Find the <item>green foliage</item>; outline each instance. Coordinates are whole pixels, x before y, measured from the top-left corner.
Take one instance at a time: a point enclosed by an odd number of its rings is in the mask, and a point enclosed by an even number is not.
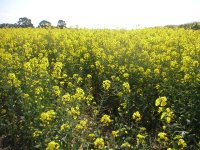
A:
[[[62,29],[65,28],[66,28],[66,24],[65,21],[61,20],[59,20],[57,24],[57,27]]]
[[[50,22],[45,20],[43,20],[39,23],[38,27],[44,28],[48,28],[52,26]]]
[[[26,28],[29,27],[33,27],[33,24],[31,23],[31,19],[29,19],[26,17],[21,17],[23,18],[19,18],[18,24],[17,22],[18,27]]]
[[[179,25],[168,25],[164,27],[171,28],[181,28],[188,29],[199,30],[200,28],[200,22],[194,22],[190,23],[187,23]]]

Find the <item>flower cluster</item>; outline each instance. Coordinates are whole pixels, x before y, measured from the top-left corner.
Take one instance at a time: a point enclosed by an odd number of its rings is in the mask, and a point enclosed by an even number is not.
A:
[[[71,95],[69,93],[65,93],[62,97],[62,101],[64,105],[65,103],[70,101],[71,99]]]
[[[139,112],[140,111],[135,111],[137,112],[134,112],[132,116],[133,120],[137,121],[136,122],[141,120],[141,116]]]
[[[60,77],[61,75],[62,68],[63,66],[62,62],[56,62],[54,65],[54,69],[52,73],[52,77]]]
[[[53,110],[49,110],[49,111],[41,113],[40,118],[41,121],[44,122],[48,123],[54,119],[56,115],[55,111]]]
[[[82,130],[86,128],[88,121],[87,119],[83,119],[85,120],[81,120],[79,123],[79,125],[78,123],[75,127],[75,129],[80,130]]]
[[[16,75],[13,73],[9,73],[8,76],[8,84],[15,87],[19,87],[21,83],[21,81],[17,79]]]
[[[109,90],[111,86],[111,82],[108,80],[104,80],[106,81],[103,81],[102,87],[106,90]]]
[[[49,142],[47,147],[46,150],[58,150],[60,146],[59,144],[54,141],[50,141],[52,142]]]
[[[167,104],[167,98],[165,97],[158,97],[160,98],[156,99],[155,104],[156,106],[160,106],[158,110],[159,113],[162,113],[160,118],[162,119],[160,120],[165,120],[167,124],[171,123],[172,119],[174,116],[173,110],[172,112],[171,109],[169,107],[165,108],[165,107]]]
[[[94,142],[94,146],[99,149],[103,149],[104,147],[104,139],[102,138],[97,138]]]
[[[162,106],[160,107],[166,106],[167,102],[167,99],[164,95],[164,97],[158,97],[160,98],[156,99],[155,104],[155,106]]]
[[[108,126],[109,125],[111,121],[110,116],[105,114],[105,115],[102,116],[100,120],[101,123],[103,123],[103,125]]]
[[[128,82],[124,82],[122,86],[123,86],[123,91],[126,93],[130,93],[131,92],[130,85]]]
[[[60,127],[60,131],[61,130],[69,129],[71,127],[69,125],[65,123],[66,124],[62,124]]]
[[[164,141],[162,142],[167,142],[169,140],[167,136],[167,133],[163,132],[159,132],[158,135],[158,141],[160,142]]]
[[[71,115],[74,119],[78,119],[77,118],[80,114],[79,107],[77,106],[75,107],[71,107],[69,111],[68,109],[68,114]]]
[[[74,96],[73,95],[74,99],[80,100],[84,100],[85,98],[85,94],[84,90],[80,88],[76,88],[76,92]]]

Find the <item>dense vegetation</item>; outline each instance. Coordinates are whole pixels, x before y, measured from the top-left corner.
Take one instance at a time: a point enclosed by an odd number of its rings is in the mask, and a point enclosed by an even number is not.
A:
[[[200,28],[200,22],[193,22],[191,23],[187,23],[179,25],[168,25],[165,27],[174,28],[181,28],[188,29],[199,30]]]
[[[18,22],[13,24],[11,23],[4,23],[0,24],[0,28],[34,28],[34,25],[32,23],[31,19],[30,19],[26,17],[22,17],[21,19],[20,17]],[[56,27],[51,24],[52,23],[46,20],[43,20],[39,23],[38,28],[62,28],[60,29],[66,28],[66,24],[64,20],[58,20],[57,26]]]
[[[22,17],[21,19],[20,17],[18,22],[13,24],[11,23],[4,23],[0,24],[0,28],[34,28],[34,25],[32,24],[31,19],[30,19],[26,17]],[[35,27],[42,28],[59,28],[61,29],[66,28],[66,22],[63,20],[58,20],[57,25],[58,26],[53,26],[50,22],[46,20],[42,20],[38,25],[39,26],[35,26]],[[166,25],[165,28],[182,28],[186,29],[199,30],[200,28],[200,22],[190,22],[192,23],[188,23],[177,25]]]
[[[200,32],[193,30],[162,28],[158,28],[134,30],[111,30],[63,29],[34,29],[0,29],[0,36],[0,134],[3,139],[1,143],[5,146],[11,146],[16,149],[45,149],[49,150],[58,149],[169,149],[200,149],[200,143],[200,74]]]

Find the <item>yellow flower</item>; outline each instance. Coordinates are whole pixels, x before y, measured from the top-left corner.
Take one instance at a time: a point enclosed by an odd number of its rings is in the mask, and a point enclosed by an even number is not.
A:
[[[160,106],[164,107],[162,106],[166,106],[167,103],[165,102],[167,101],[166,97],[163,97],[160,105]]]
[[[162,126],[163,130],[167,129],[166,128],[166,126]]]
[[[145,142],[145,136],[141,134],[138,134],[137,137],[137,144],[144,144]]]
[[[58,150],[60,146],[59,144],[54,141],[50,141],[52,142],[49,142],[47,147],[46,150]]]
[[[193,64],[192,62],[193,67],[199,67],[199,62],[197,61],[193,61]]]
[[[63,103],[68,102],[71,100],[71,97],[69,93],[64,93],[66,94],[62,96],[62,101]]]
[[[63,124],[62,126],[61,124],[60,130],[70,129],[69,128],[71,127],[67,124]]]
[[[154,69],[154,73],[157,75],[161,74],[160,73],[160,70],[157,68],[158,69]]]
[[[166,117],[166,121],[168,124],[171,123],[171,118],[170,117]]]
[[[156,98],[155,105],[155,106],[159,106],[161,101],[159,97],[157,100]]]
[[[47,122],[47,123],[51,121],[55,118],[55,114],[57,114],[53,111],[55,110],[51,110],[46,112],[41,113],[40,118],[40,120],[44,121],[42,122]]]
[[[158,109],[158,113],[161,113],[163,111],[163,107],[159,107]]]
[[[44,91],[42,87],[40,87],[40,86],[35,89],[35,94],[38,95],[42,93]]]
[[[68,84],[67,84],[69,88],[75,87],[74,86],[72,82],[68,82]]]
[[[86,99],[88,102],[93,100],[94,99],[93,95],[89,94],[86,98]]]
[[[169,109],[171,108],[166,108],[166,111],[163,112],[161,116],[161,119],[164,119],[167,123],[171,123],[172,118],[174,117],[174,113]]]
[[[38,137],[42,132],[38,130],[37,130],[33,133],[33,137]]]
[[[187,74],[185,75],[183,80],[186,82],[189,82],[192,77],[191,75]]]
[[[63,81],[61,81],[60,84],[62,86],[64,86],[65,82]]]
[[[140,127],[140,132],[146,131],[146,128],[144,127]]]
[[[118,136],[119,132],[120,131],[112,131],[112,133],[111,133],[113,137],[118,137],[119,135]]]
[[[15,80],[16,78],[15,74],[13,73],[9,73],[8,75],[8,79],[11,80]]]
[[[123,76],[126,80],[127,79],[129,78],[129,74],[128,73],[124,73]]]
[[[22,95],[24,99],[28,99],[29,98],[29,94],[25,93],[22,94],[24,95]]]
[[[78,123],[75,127],[76,130],[83,130],[83,126],[79,124]]]
[[[122,92],[118,92],[117,95],[117,96],[122,97],[123,95],[123,93]]]
[[[123,86],[123,89],[125,93],[130,93],[131,92],[129,83],[128,82],[124,82],[122,86]]]
[[[86,119],[82,120],[81,119],[80,123],[75,126],[75,129],[79,130],[83,130],[85,127],[86,129],[86,127],[88,120]]]
[[[175,140],[184,138],[181,136],[183,135],[176,135],[173,139]]]
[[[1,114],[5,114],[7,111],[7,110],[3,108],[2,110],[1,108]]]
[[[168,141],[167,134],[164,132],[160,132],[158,133],[159,141],[161,140],[166,141]]]
[[[92,75],[88,74],[87,73],[87,78],[90,79],[92,78]]]
[[[68,114],[70,114],[74,119],[78,119],[77,118],[80,114],[79,107],[77,106],[75,107],[71,107],[69,111],[68,109]]]
[[[160,85],[158,83],[155,87],[157,90],[160,89]]]
[[[30,62],[25,62],[23,66],[24,66],[24,69],[26,73],[32,73],[32,69],[31,64]]]
[[[108,115],[103,115],[100,121],[102,123],[104,124],[102,125],[108,126],[111,121],[110,116]]]
[[[105,90],[109,90],[109,89],[111,86],[111,82],[109,80],[105,80],[105,82],[104,80],[102,85]]]
[[[83,89],[81,88],[76,88],[76,92],[74,96],[73,97],[78,100],[84,100],[85,98],[85,93]]]
[[[132,146],[127,142],[126,142],[122,144],[121,147],[122,148],[130,148]]]
[[[138,70],[139,72],[144,73],[144,68],[143,67],[139,67]]]
[[[99,149],[103,149],[104,147],[104,142],[103,138],[97,138],[94,142],[94,146]]]
[[[89,136],[88,137],[93,140],[94,140],[95,136],[95,134],[91,133],[87,135]]]
[[[8,84],[15,87],[19,87],[21,85],[21,81],[17,79],[17,78],[14,73],[9,73],[8,76]]]
[[[52,77],[60,77],[61,75],[62,68],[63,66],[62,62],[57,62],[54,64],[54,68],[52,73]]]
[[[178,145],[182,148],[181,149],[188,147],[187,146],[186,142],[182,139],[179,139],[178,141]]]
[[[167,99],[164,95],[164,97],[160,97],[156,99],[155,104],[155,106],[163,106],[161,107],[166,106],[167,102]]]
[[[85,120],[81,120],[80,123],[82,126],[86,126],[88,121],[87,119],[83,119]]]
[[[137,112],[133,113],[132,118],[136,121],[140,121],[141,120],[141,116],[139,112],[140,111],[135,111]]]
[[[55,96],[59,96],[61,92],[60,93],[60,89],[59,86],[53,86],[53,93]]]

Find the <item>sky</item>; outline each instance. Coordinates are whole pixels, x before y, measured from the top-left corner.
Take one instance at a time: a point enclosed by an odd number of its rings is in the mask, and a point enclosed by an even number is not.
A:
[[[58,20],[63,20],[67,23],[67,27],[74,27],[78,25],[79,27],[94,28],[125,28],[129,29],[143,27],[147,27],[169,25],[175,25],[197,21],[200,21],[200,0],[0,0],[0,23],[17,23],[20,17],[25,17],[30,18],[34,26],[38,26],[39,22],[43,20],[50,21],[53,25],[57,25]]]

